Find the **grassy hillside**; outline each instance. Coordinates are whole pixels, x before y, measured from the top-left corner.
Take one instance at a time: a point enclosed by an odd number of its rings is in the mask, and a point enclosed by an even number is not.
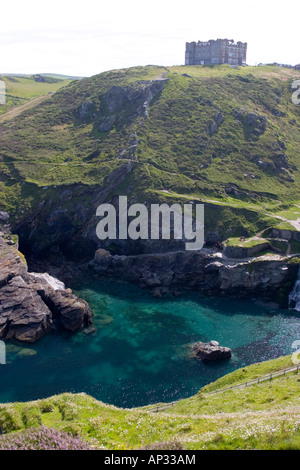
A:
[[[299,423],[300,413],[299,400],[300,394],[299,375],[294,372],[257,385],[223,392],[208,396],[208,392],[252,379],[293,365],[290,356],[249,366],[236,371],[203,388],[193,397],[179,401],[174,406],[156,414],[145,408],[123,409],[102,403],[85,394],[71,394],[67,393],[32,402],[4,404],[0,405],[0,431],[5,434],[0,438],[0,448],[9,440],[19,438],[28,428],[44,426],[62,432],[67,432],[87,442],[94,449],[136,449],[145,447],[167,449],[234,449],[300,449],[300,432]]]
[[[70,83],[31,110],[26,110],[14,119],[4,122],[1,127],[0,166],[1,172],[0,185],[1,207],[7,210],[19,221],[43,203],[55,200],[57,189],[81,185],[81,196],[84,206],[90,206],[96,190],[106,187],[112,173],[129,161],[132,166],[122,183],[114,186],[108,197],[119,194],[127,194],[131,200],[181,202],[191,199],[198,199],[208,204],[207,219],[208,229],[214,231],[221,229],[222,235],[239,236],[244,226],[247,236],[287,220],[300,200],[300,119],[300,107],[291,102],[292,82],[300,77],[299,71],[271,66],[234,68],[223,66],[164,67],[152,66],[115,70]],[[164,81],[165,87],[153,97],[144,113],[127,99],[130,93],[138,94],[148,80]],[[59,200],[60,210],[68,210],[63,201]],[[52,90],[58,83],[46,84]]]
[[[70,78],[60,78],[53,76],[42,76],[37,74],[33,76],[7,76],[9,75],[0,76],[0,80],[4,81],[6,89],[6,104],[0,106],[0,117],[13,107],[23,106],[32,100],[47,95],[52,92],[55,92],[72,81]]]

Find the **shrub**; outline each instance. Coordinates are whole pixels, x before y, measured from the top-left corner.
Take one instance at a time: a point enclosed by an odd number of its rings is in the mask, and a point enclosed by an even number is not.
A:
[[[22,415],[23,421],[26,427],[32,427],[36,426],[37,427],[41,425],[42,423],[41,411],[38,407],[27,404],[29,405],[25,405],[22,411]]]
[[[7,407],[3,406],[4,407],[0,407],[0,433],[7,433],[16,430],[21,429],[23,425],[21,417],[19,411],[12,407],[8,406]]]
[[[184,448],[180,442],[176,441],[171,441],[167,442],[155,443],[149,444],[139,449],[140,450],[184,450]]]
[[[92,450],[83,440],[77,437],[75,438],[67,433],[58,431],[51,428],[41,426],[38,428],[32,428],[12,434],[0,436],[0,450]]]

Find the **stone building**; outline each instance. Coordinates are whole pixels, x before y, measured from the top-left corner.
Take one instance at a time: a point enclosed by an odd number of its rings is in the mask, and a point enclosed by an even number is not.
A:
[[[195,65],[220,64],[241,65],[246,64],[246,59],[247,43],[237,42],[233,40],[223,39],[219,39],[215,40],[210,40],[206,42],[202,41],[186,43],[185,60],[185,65]]]

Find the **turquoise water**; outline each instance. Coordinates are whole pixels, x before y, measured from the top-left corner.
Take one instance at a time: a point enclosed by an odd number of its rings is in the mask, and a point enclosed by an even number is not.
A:
[[[97,329],[96,333],[88,334],[82,331],[73,335],[56,329],[33,345],[7,344],[7,365],[0,365],[0,402],[23,401],[46,397],[63,392],[85,392],[104,402],[125,407],[139,406],[159,402],[166,402],[193,395],[203,386],[240,367],[294,352],[291,344],[300,338],[300,316],[294,311],[284,311],[254,302],[219,298],[208,298],[195,293],[189,293],[182,296],[158,299],[135,286],[113,280],[93,281],[86,280],[86,285],[77,286],[76,293],[87,300],[94,312],[94,324]],[[206,364],[189,357],[189,345],[194,342],[216,340],[222,345],[232,348],[232,358],[213,364]]]

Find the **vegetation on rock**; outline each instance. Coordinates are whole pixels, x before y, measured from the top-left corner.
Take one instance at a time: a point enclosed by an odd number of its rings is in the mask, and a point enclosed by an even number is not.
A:
[[[214,232],[219,239],[243,235],[251,236],[264,229],[279,224],[275,214],[285,211],[288,220],[291,208],[300,198],[299,143],[299,107],[291,102],[291,83],[299,77],[299,72],[274,66],[233,68],[224,66],[164,67],[152,66],[115,70],[71,83],[57,91],[47,100],[13,119],[4,121],[1,132],[0,159],[0,192],[3,208],[9,211],[15,222],[26,224],[26,216],[38,213],[45,227],[45,218],[56,208],[57,213],[70,213],[70,238],[82,230],[90,216],[95,213],[95,197],[101,190],[107,190],[105,200],[111,200],[114,195],[127,194],[130,201],[151,202],[186,202],[190,200],[203,201],[206,206],[206,232]],[[34,236],[44,239],[48,235],[37,230]],[[72,193],[72,206],[69,198],[62,195],[69,189]],[[121,179],[114,176],[118,171],[123,175]],[[45,83],[35,82],[39,87]],[[128,170],[123,170],[129,162]]]

